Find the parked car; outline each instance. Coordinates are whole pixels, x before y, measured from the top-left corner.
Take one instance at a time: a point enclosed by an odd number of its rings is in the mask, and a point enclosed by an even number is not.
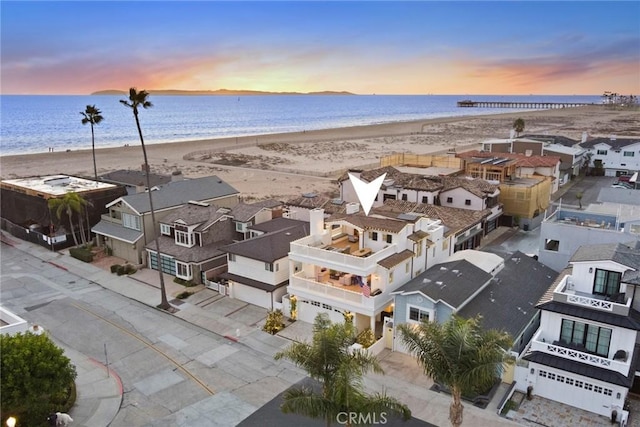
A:
[[[633,189],[633,186],[630,185],[622,182],[617,182],[611,185],[612,188],[627,189]]]
[[[629,182],[630,178],[631,180],[632,175],[621,175],[617,177],[619,183],[620,182]]]

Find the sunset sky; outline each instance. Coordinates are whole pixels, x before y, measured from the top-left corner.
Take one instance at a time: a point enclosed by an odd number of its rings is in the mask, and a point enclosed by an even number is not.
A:
[[[239,89],[269,91],[348,91],[361,94],[600,94],[605,91],[640,94],[640,1],[578,2],[510,2],[338,2],[217,2],[213,1],[181,2],[1,1],[1,41],[0,90],[2,94],[86,94],[103,89],[173,89],[194,90]]]

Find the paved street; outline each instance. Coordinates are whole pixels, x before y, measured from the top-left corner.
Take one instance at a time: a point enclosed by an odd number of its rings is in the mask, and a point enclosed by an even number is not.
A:
[[[75,419],[74,426],[100,427],[105,426],[234,426],[257,411],[287,388],[304,378],[303,372],[286,361],[275,362],[272,355],[292,342],[287,338],[266,334],[259,329],[260,309],[204,289],[179,305],[177,314],[169,314],[154,308],[159,302],[157,284],[142,282],[153,276],[141,273],[138,279],[114,275],[103,269],[4,235],[0,255],[2,304],[30,322],[42,325],[56,342],[69,350],[68,355],[81,362],[78,403],[70,412]],[[449,396],[428,390],[430,382],[412,357],[386,351],[379,357],[387,375],[368,375],[364,382],[368,392],[386,392],[407,404],[415,417],[436,425],[448,425]],[[484,410],[465,404],[465,424],[481,426],[517,425],[496,415],[495,408],[501,395]],[[118,397],[118,381],[109,382],[113,396],[92,398],[104,381],[105,369],[87,369],[93,365],[103,365],[108,362],[111,373],[122,380],[122,405],[111,412],[103,404],[105,398]],[[291,338],[308,338],[308,328],[292,328]],[[280,425],[290,425],[283,418]]]

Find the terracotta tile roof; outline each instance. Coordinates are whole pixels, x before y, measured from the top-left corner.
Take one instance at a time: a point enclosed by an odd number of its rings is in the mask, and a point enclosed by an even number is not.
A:
[[[396,217],[399,214],[412,212],[421,213],[432,219],[439,219],[447,228],[456,233],[466,230],[472,227],[480,222],[491,214],[491,210],[487,209],[480,211],[426,204],[397,200],[386,200],[383,206],[373,208],[373,212],[377,214]]]
[[[536,306],[553,300],[553,294],[555,289],[559,284],[565,276],[572,274],[573,267],[567,267],[561,271],[546,291],[540,298],[536,305]]]
[[[348,215],[344,214],[338,214],[330,217],[325,221],[328,223],[339,220],[345,221],[363,230],[371,230],[384,231],[394,233],[398,233],[409,224],[407,221],[389,218],[384,216],[375,216],[371,215],[367,216],[360,212],[357,213]]]
[[[406,260],[411,258],[415,255],[412,251],[408,250],[403,250],[403,251],[392,255],[379,261],[377,264],[387,269],[390,269],[401,263]]]
[[[492,184],[487,181],[480,179],[471,179],[456,177],[441,177],[443,185],[442,191],[446,191],[458,188],[462,188],[481,198],[494,193],[500,186],[496,184]]]
[[[285,205],[300,207],[308,209],[313,209],[320,208],[324,209],[325,213],[330,215],[333,214],[344,213],[346,210],[346,202],[339,199],[335,199],[315,194],[308,194],[300,197],[291,199],[285,202]]]
[[[524,167],[551,167],[556,165],[561,161],[560,157],[554,156],[535,156],[537,155],[527,156],[523,154],[511,153],[496,153],[473,150],[470,151],[458,153],[457,156],[464,159],[481,158],[503,158],[512,159],[517,161],[517,166]]]
[[[244,202],[240,202],[232,208],[232,215],[236,221],[245,222],[249,221],[257,214],[263,209],[270,209],[282,205],[282,202],[272,199],[262,201],[249,204]]]
[[[416,242],[421,240],[430,235],[427,232],[420,230],[417,231],[408,236],[408,240],[409,239]]]

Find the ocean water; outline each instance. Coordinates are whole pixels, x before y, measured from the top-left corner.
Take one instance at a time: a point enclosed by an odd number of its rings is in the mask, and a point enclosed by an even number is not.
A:
[[[519,111],[514,109],[458,108],[456,102],[465,99],[480,101],[573,102],[600,103],[600,96],[530,96],[444,95],[317,95],[213,96],[150,96],[153,108],[141,110],[139,115],[146,144],[302,131],[455,116],[466,116]],[[84,149],[91,148],[90,125],[81,125],[81,112],[90,104],[101,110],[104,121],[95,127],[96,148],[139,144],[137,130],[131,109],[118,102],[126,96],[31,96],[5,95],[0,97],[0,155],[47,152],[51,147],[56,151]]]

